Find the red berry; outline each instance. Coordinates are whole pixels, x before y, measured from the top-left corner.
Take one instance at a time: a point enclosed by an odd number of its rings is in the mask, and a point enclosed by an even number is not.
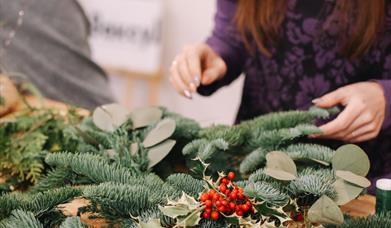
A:
[[[241,200],[245,199],[245,196],[241,193],[239,191],[238,195],[238,199],[242,199]]]
[[[237,210],[236,213],[238,216],[242,216],[243,215],[243,211],[241,210]]]
[[[225,195],[228,196],[231,192],[228,188],[225,192]]]
[[[244,212],[245,212],[249,211],[250,207],[246,204],[243,204],[241,207],[243,211]]]
[[[220,199],[220,195],[216,193],[216,194],[213,195],[213,201],[218,201]]]
[[[220,207],[222,204],[220,200],[219,200],[215,202],[216,207]]]
[[[227,200],[223,200],[222,203],[223,206],[228,206],[228,201]]]
[[[221,183],[224,184],[228,184],[229,182],[226,178],[222,178]]]
[[[227,176],[229,180],[233,180],[235,176],[234,172],[229,172]]]
[[[219,213],[216,211],[212,211],[211,216],[212,219],[216,221],[216,219],[217,221],[219,217]]]
[[[219,208],[218,206],[218,211],[222,212],[223,214],[225,211],[225,207],[224,206],[220,206]]]
[[[204,219],[209,219],[210,217],[210,213],[204,212],[203,211],[203,215],[202,215]]]
[[[230,201],[229,206],[232,210],[235,210],[236,206],[237,205],[233,202],[231,202]]]
[[[212,189],[209,191],[209,195],[212,196],[216,193],[216,191]]]
[[[201,201],[204,202],[209,199],[209,194],[205,193],[201,195]]]
[[[227,186],[225,184],[221,184],[219,188],[221,192],[225,192],[227,190]]]
[[[304,221],[304,219],[302,213],[299,212],[296,217],[296,221],[300,222]]]
[[[232,192],[231,194],[230,192],[229,198],[232,200],[237,200],[237,193],[236,192]]]
[[[204,212],[205,212],[209,214],[211,214],[212,210],[211,208],[205,208]]]
[[[211,208],[213,204],[211,200],[207,200],[205,201],[205,205],[207,208]]]

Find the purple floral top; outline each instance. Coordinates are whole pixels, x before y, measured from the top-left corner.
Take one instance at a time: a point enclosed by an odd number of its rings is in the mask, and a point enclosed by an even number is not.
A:
[[[221,87],[229,84],[233,81],[242,73],[246,74],[241,103],[237,118],[237,122],[263,114],[277,111],[309,108],[312,100],[345,85],[361,81],[376,80],[384,87],[387,103],[386,117],[381,134],[378,138],[360,145],[367,151],[372,163],[371,178],[386,176],[391,177],[391,34],[391,3],[387,3],[387,17],[385,33],[369,53],[359,61],[352,62],[343,57],[338,51],[337,28],[332,26],[323,29],[335,4],[335,0],[288,0],[289,4],[285,22],[283,24],[282,36],[278,46],[271,49],[274,56],[270,59],[258,52],[253,56],[248,53],[232,21],[236,10],[236,0],[217,0],[218,4],[214,30],[206,42],[227,62],[228,72],[223,79],[209,86],[200,87],[198,92],[203,95],[209,95]]]

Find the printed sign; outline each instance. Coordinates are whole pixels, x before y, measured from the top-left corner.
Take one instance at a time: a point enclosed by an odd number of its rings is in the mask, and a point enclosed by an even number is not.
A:
[[[105,67],[131,71],[135,72],[154,73],[158,71],[161,64],[162,42],[163,0],[80,0],[91,22],[91,34],[90,43],[94,60]]]

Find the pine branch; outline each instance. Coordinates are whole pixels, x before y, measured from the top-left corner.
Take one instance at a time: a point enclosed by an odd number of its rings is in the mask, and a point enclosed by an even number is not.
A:
[[[268,203],[277,206],[284,206],[288,203],[289,199],[288,195],[269,183],[265,182],[260,182],[252,183],[250,182],[245,188],[244,190],[246,195],[254,198]]]
[[[331,163],[332,159],[334,155],[335,151],[328,147],[314,144],[293,144],[281,150],[285,152],[294,160],[305,160],[314,159],[322,161],[329,163]]]
[[[33,213],[21,210],[15,210],[11,213],[10,217],[4,220],[0,221],[0,228],[20,228],[24,227],[33,228],[42,228],[44,227],[40,222],[38,219],[36,219]]]
[[[163,117],[173,119],[176,123],[176,128],[172,138],[177,139],[183,139],[187,141],[196,138],[198,134],[201,129],[200,125],[195,121],[192,119],[187,118],[180,115],[176,113],[170,112],[166,109],[162,107],[163,113]]]
[[[298,178],[290,182],[289,186],[287,188],[290,193],[293,197],[299,197],[307,195],[310,195],[315,197],[319,197],[323,195],[326,195],[332,199],[336,198],[336,192],[333,186],[334,181],[335,183],[335,178],[333,170],[326,169],[322,169],[316,170],[312,168],[307,168],[298,173]]]
[[[140,216],[143,212],[151,208],[156,206],[159,202],[153,201],[149,196],[150,191],[159,191],[159,189],[149,189],[142,185],[114,184],[116,183],[103,183],[96,186],[90,186],[85,188],[83,192],[83,196],[91,201],[92,207],[90,208],[94,208],[93,212],[97,212],[101,215],[110,220],[124,219],[126,218],[130,219],[134,217]]]
[[[266,150],[262,149],[263,148],[258,148],[246,156],[240,164],[240,173],[244,174],[248,174],[265,165],[266,163],[266,154],[267,154]]]
[[[216,139],[221,139],[228,143],[231,146],[238,146],[242,145],[247,135],[246,136],[246,131],[247,129],[240,126],[234,126],[218,125],[208,128],[202,129],[199,134],[200,137],[212,141]]]
[[[191,196],[195,198],[198,198],[200,193],[205,189],[204,182],[201,180],[195,179],[191,176],[186,174],[173,174],[167,178],[166,183],[167,183],[177,190],[180,195],[182,191]]]
[[[70,217],[66,218],[64,222],[61,224],[59,228],[84,228],[88,227],[86,226],[81,222],[80,217]]]

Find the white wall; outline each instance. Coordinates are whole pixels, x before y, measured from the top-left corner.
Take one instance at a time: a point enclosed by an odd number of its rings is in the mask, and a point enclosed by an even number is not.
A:
[[[214,123],[222,123],[231,124],[236,114],[241,94],[242,80],[239,80],[228,87],[220,90],[215,95],[206,98],[197,95],[191,100],[179,96],[169,84],[167,79],[169,76],[169,67],[176,54],[181,51],[184,45],[203,41],[210,34],[213,24],[213,18],[216,6],[216,0],[163,0],[166,1],[165,7],[163,65],[165,73],[165,80],[162,86],[160,104],[167,107],[171,110],[195,119],[203,125],[208,125]],[[145,94],[145,85],[139,84],[134,94],[136,101],[132,106],[140,106],[146,103]],[[118,96],[122,96],[124,82],[119,79],[114,78],[113,83],[113,87]]]

